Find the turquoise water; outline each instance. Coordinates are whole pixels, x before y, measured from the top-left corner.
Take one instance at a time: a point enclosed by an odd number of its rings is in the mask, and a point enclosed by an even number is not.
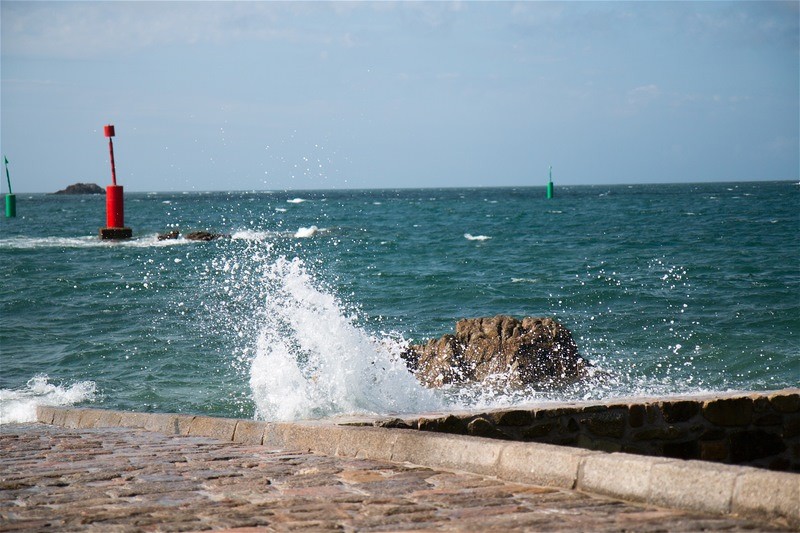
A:
[[[28,418],[38,403],[82,404],[130,410],[183,412],[279,419],[310,418],[355,413],[397,413],[457,407],[496,406],[553,400],[742,389],[768,390],[800,384],[800,186],[792,182],[755,183],[556,187],[556,199],[546,200],[543,188],[177,193],[126,193],[126,222],[135,232],[131,242],[103,243],[95,236],[105,217],[104,196],[17,195],[17,218],[0,221],[0,414],[5,422]],[[458,318],[500,314],[554,316],[573,332],[581,352],[599,369],[595,377],[567,389],[498,390],[487,386],[432,392],[420,387],[397,359],[400,344],[449,333]],[[209,242],[157,241],[156,234],[177,228],[228,233],[233,238]]]

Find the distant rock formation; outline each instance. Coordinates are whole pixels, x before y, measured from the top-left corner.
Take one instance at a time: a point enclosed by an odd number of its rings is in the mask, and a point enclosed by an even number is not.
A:
[[[590,364],[579,355],[577,346],[569,330],[552,319],[527,317],[521,320],[505,315],[499,315],[494,317],[463,319],[457,322],[455,335],[449,334],[420,345],[411,345],[401,355],[410,369],[422,384],[432,388],[450,384],[463,384],[483,381],[494,376],[513,388],[531,384],[564,384],[582,379]]]
[[[215,233],[204,231],[195,231],[184,235],[185,240],[202,241],[210,241],[222,238],[230,238],[232,235]],[[177,239],[180,237],[180,232],[176,230],[173,230],[166,233],[160,234],[156,237],[159,241]]]
[[[96,184],[92,183],[76,183],[54,193],[55,194],[67,194],[71,195],[80,194],[104,194],[105,190]]]

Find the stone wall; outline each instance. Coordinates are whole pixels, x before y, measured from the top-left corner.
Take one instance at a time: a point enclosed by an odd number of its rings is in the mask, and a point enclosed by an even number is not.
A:
[[[425,416],[412,420],[386,420],[375,424],[388,427],[409,427],[421,430],[461,434],[510,440],[538,442],[612,452],[619,451],[644,455],[688,459],[697,459],[731,464],[755,466],[782,471],[800,471],[800,389],[787,389],[779,391],[760,393],[736,393],[660,399],[652,398],[599,402],[547,404],[528,409],[496,410],[479,413],[452,414],[445,416]]]

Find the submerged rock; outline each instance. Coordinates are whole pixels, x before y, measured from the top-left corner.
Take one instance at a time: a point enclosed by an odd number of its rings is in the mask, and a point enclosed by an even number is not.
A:
[[[202,241],[210,241],[222,238],[231,238],[232,235],[215,233],[204,231],[195,231],[184,235],[185,240]],[[158,234],[157,239],[160,241],[178,239],[180,236],[180,232],[176,230],[172,230],[162,234]]]
[[[457,322],[455,335],[448,334],[438,339],[433,339],[424,344],[409,346],[401,355],[421,383],[428,387],[438,387],[449,384],[463,384],[483,381],[494,376],[513,387],[535,384],[556,384],[574,382],[583,377],[589,365],[579,354],[577,346],[569,330],[553,319],[527,317],[521,320],[505,315],[491,317],[463,319]]]
[[[104,194],[106,191],[96,184],[92,183],[76,183],[54,193],[55,194]]]
[[[209,241],[221,238],[229,238],[232,236],[225,234],[221,234],[204,231],[198,231],[194,232],[190,232],[183,237],[188,240],[201,241]]]
[[[159,241],[164,240],[171,240],[178,239],[180,235],[179,231],[175,230],[173,230],[166,233],[160,234],[158,234],[157,238]]]

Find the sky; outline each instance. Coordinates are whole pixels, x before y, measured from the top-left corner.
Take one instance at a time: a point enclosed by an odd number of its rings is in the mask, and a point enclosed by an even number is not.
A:
[[[0,5],[0,148],[8,160],[14,192],[53,192],[75,182],[112,183],[103,125],[115,124],[114,148],[118,181],[128,191],[182,191],[511,186],[545,186],[550,164],[556,185],[772,180],[797,180],[800,167],[800,2],[158,2],[20,2],[1,0]]]

